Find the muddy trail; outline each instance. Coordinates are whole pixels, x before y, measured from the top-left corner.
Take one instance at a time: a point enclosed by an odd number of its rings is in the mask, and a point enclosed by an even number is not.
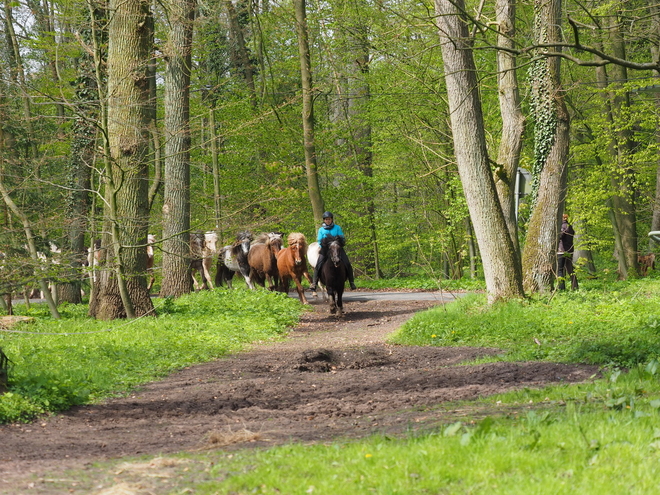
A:
[[[497,363],[466,366],[460,363],[485,355],[498,353],[497,349],[472,348],[406,347],[386,344],[386,337],[417,312],[443,302],[439,300],[364,300],[347,304],[343,320],[330,315],[325,304],[312,300],[313,311],[307,312],[286,341],[256,345],[249,350],[209,363],[184,369],[163,380],[146,385],[129,396],[97,405],[81,407],[31,423],[0,426],[2,449],[0,456],[0,493],[23,493],[19,488],[26,479],[72,467],[83,467],[97,461],[127,456],[155,455],[212,448],[238,448],[276,445],[288,442],[315,442],[341,438],[355,438],[377,433],[393,435],[436,427],[445,423],[475,418],[494,412],[458,407],[454,403],[524,387],[540,387],[550,383],[586,381],[596,372],[596,367],[541,363]]]

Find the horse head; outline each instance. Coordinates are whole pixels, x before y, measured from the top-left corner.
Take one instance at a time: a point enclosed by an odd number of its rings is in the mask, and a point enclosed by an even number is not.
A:
[[[283,234],[280,232],[271,232],[267,234],[267,241],[266,243],[273,254],[274,255],[282,249],[283,241]]]
[[[332,262],[335,267],[338,267],[341,262],[341,252],[344,245],[344,241],[343,237],[337,236],[326,236],[322,241],[322,247],[327,253],[328,257]]]
[[[289,235],[287,240],[288,246],[295,264],[295,265],[299,265],[303,264],[306,255],[307,247],[307,243],[304,234],[296,232]]]
[[[243,231],[238,233],[236,237],[236,241],[234,245],[238,252],[240,249],[246,256],[249,251],[253,237],[251,231]]]

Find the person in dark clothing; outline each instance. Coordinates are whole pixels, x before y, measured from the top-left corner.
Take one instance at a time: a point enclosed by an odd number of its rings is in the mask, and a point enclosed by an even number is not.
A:
[[[319,229],[317,239],[320,246],[324,237],[331,236],[336,236],[344,238],[344,234],[340,226],[334,223],[333,213],[326,211],[323,215],[323,224]],[[347,276],[352,291],[356,289],[354,282],[354,275],[352,266],[344,250],[342,250],[342,260],[346,266]],[[315,292],[318,281],[319,271],[325,260],[325,256],[323,252],[319,256],[313,275],[313,282],[309,289]]]
[[[575,274],[572,260],[574,251],[574,239],[575,233],[572,227],[569,223],[567,214],[563,214],[562,223],[557,252],[557,274],[559,281],[558,290],[565,290],[565,279],[570,276],[571,282],[571,289],[574,290],[578,289],[578,282]]]

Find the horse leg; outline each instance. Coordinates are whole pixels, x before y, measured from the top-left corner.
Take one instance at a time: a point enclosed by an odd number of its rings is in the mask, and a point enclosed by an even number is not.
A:
[[[330,313],[335,315],[337,308],[335,300],[335,294],[334,289],[330,287],[326,287],[327,292],[329,301]]]
[[[223,271],[223,277],[226,282],[229,289],[233,289],[233,279],[235,272],[231,270],[225,268]]]
[[[343,309],[343,289],[339,289],[336,293],[336,297],[338,310],[338,317],[342,317],[344,316]]]
[[[201,273],[205,288],[213,290],[214,288],[211,279],[210,273],[207,266],[206,260],[202,260],[201,269]]]
[[[305,296],[303,287],[299,278],[300,277],[295,277],[293,278],[295,285],[296,283],[296,288],[299,295],[300,301],[304,304],[308,304],[308,302]]]

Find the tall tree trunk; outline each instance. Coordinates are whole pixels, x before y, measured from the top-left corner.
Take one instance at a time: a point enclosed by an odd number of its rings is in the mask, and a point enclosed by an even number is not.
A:
[[[535,203],[530,220],[522,259],[525,289],[530,292],[546,292],[551,290],[555,275],[556,254],[560,228],[560,218],[566,193],[569,140],[569,117],[564,100],[561,86],[559,57],[544,57],[545,51],[541,50],[530,69],[535,130],[535,163],[533,172],[535,184]],[[561,0],[535,0],[535,41],[540,44],[561,42],[560,20]]]
[[[499,201],[488,159],[482,111],[478,88],[476,72],[464,9],[463,0],[435,0],[437,26],[439,31],[454,145],[458,169],[482,258],[489,302],[524,296],[520,268]]]
[[[629,92],[622,93],[620,89],[627,80],[627,71],[625,67],[614,63],[611,69],[612,82],[608,86],[611,90],[609,97],[609,104],[611,109],[612,125],[611,160],[616,166],[611,178],[613,194],[612,199],[613,214],[617,221],[613,226],[618,228],[623,251],[619,254],[619,277],[626,280],[632,272],[632,276],[639,276],[638,255],[638,245],[636,229],[635,182],[635,176],[630,163],[630,158],[633,153],[632,133],[627,125],[620,124],[618,116],[622,115],[630,105]],[[624,42],[616,16],[610,16],[608,28],[612,53],[619,58],[625,59],[625,49]]]
[[[93,315],[99,319],[130,318],[152,313],[154,308],[146,287],[146,250],[148,227],[148,164],[150,109],[149,100],[148,64],[151,58],[150,3],[145,0],[111,0],[110,10],[113,14],[109,29],[108,64],[108,88],[107,131],[110,156],[110,166],[106,178],[106,201],[105,216],[112,235],[112,245],[107,246],[108,259],[113,265],[114,271],[102,271],[98,285],[99,302]]]
[[[299,52],[302,92],[302,119],[304,148],[308,193],[311,203],[315,224],[321,224],[324,208],[324,204],[319,185],[315,141],[313,94],[311,63],[311,58],[308,40],[308,31],[306,13],[306,0],[294,0],[294,4]]]
[[[191,68],[191,50],[195,1],[191,0],[169,0],[169,14],[170,30],[166,53],[165,92],[165,131],[166,135],[165,182],[165,193],[163,211],[164,224],[163,229],[163,280],[160,296],[179,296],[192,291],[192,280],[189,274],[190,254],[189,232],[190,228],[190,147],[191,139],[189,123],[189,92]]]
[[[516,59],[508,49],[513,50],[515,43],[515,0],[496,0],[496,13],[498,29],[498,46],[504,49],[497,51],[499,101],[502,120],[502,132],[497,161],[498,166],[495,181],[500,202],[502,206],[508,230],[518,257],[520,253],[517,230],[516,208],[518,199],[515,188],[521,151],[525,120],[521,110],[520,103],[519,88],[516,73]]]

